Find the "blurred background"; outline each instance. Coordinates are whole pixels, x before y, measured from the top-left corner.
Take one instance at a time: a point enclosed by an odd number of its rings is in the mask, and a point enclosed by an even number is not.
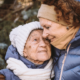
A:
[[[5,60],[4,60],[7,49],[10,44],[11,44],[9,40],[9,34],[12,29],[13,28],[19,26],[17,25],[22,25],[32,21],[36,21],[37,20],[38,22],[37,13],[39,8],[41,4],[41,0],[0,0],[0,69],[1,69],[5,68],[6,64]],[[79,1],[80,1],[80,0],[76,0]]]
[[[19,26],[17,25],[22,25],[32,21],[36,21],[37,20],[38,22],[37,13],[39,8],[41,4],[41,1],[39,0],[0,0],[0,69],[1,69],[5,68],[6,64],[4,59],[5,57],[6,52],[9,45],[11,44],[9,40],[9,34],[12,28]]]

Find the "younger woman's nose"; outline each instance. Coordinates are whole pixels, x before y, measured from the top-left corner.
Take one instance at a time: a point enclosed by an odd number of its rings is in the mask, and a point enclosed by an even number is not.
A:
[[[43,36],[43,38],[47,38],[48,36],[48,35],[47,31],[43,30],[42,38]]]

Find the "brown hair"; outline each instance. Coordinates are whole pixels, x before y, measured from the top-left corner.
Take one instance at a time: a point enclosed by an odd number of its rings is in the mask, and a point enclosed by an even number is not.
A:
[[[57,14],[57,18],[59,21],[62,17],[66,23],[68,24],[72,23],[70,22],[72,19],[73,24],[72,22],[73,26],[78,27],[76,26],[80,26],[80,2],[79,2],[75,0],[42,0],[42,4],[53,5],[56,7],[55,10]]]

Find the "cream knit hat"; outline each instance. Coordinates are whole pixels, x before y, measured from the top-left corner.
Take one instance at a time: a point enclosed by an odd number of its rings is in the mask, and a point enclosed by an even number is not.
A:
[[[33,22],[31,22],[27,24],[23,25],[21,25],[13,29],[12,30],[10,33],[9,37],[12,45],[17,48],[18,51],[21,56],[23,56],[23,51],[26,41],[27,40],[29,35],[32,30],[37,29],[44,29],[39,25],[41,24],[37,21]]]

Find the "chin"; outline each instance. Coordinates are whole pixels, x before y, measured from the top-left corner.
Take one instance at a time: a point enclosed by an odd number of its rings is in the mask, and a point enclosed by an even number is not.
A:
[[[36,56],[39,56],[36,58],[40,61],[45,61],[49,60],[51,55],[50,55],[46,53],[43,53]]]
[[[49,57],[42,57],[38,60],[42,61],[46,61],[50,59]]]

